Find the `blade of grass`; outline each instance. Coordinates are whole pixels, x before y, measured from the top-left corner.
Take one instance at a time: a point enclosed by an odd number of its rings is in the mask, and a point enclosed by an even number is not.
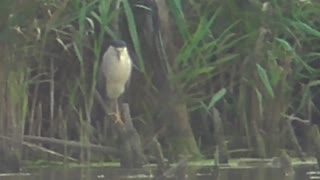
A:
[[[169,0],[171,1],[167,1],[169,7],[174,18],[180,33],[182,37],[185,41],[188,41],[191,37],[191,36],[188,30],[188,24],[185,19],[181,0]]]
[[[226,89],[224,88],[221,89],[216,93],[214,95],[211,99],[211,100],[207,108],[210,110],[210,109],[214,107],[216,103],[224,97],[226,93]]]
[[[272,98],[274,98],[275,94],[274,96],[274,92],[270,82],[266,71],[263,67],[258,64],[256,64],[259,76],[262,81],[264,85],[267,90],[267,91]]]
[[[125,12],[128,22],[130,34],[133,42],[134,47],[136,51],[138,57],[139,67],[141,72],[145,73],[145,68],[141,52],[141,48],[139,39],[136,27],[136,25],[133,13],[129,3],[128,0],[123,0],[123,4]]]
[[[178,55],[176,59],[176,63],[179,64],[181,64],[189,60],[191,60],[190,58],[194,52],[198,47],[200,42],[207,36],[211,33],[211,28],[216,19],[216,18],[220,12],[221,8],[219,8],[212,17],[208,21],[205,17],[201,18],[196,31],[192,36],[189,43],[189,41],[186,41],[187,44],[186,45]]]

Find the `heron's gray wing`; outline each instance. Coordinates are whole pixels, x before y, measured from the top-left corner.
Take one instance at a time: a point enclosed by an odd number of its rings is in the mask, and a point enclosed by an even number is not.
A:
[[[108,85],[106,81],[106,73],[105,73],[103,68],[102,65],[99,74],[97,87],[97,91],[99,94],[101,98],[101,100],[99,100],[101,105],[105,107],[102,108],[107,112],[105,112],[106,114],[111,113],[115,111],[115,101],[111,99],[107,96],[107,87]]]
[[[94,117],[93,122],[95,127],[99,132],[103,139],[103,141],[102,142],[106,140],[112,136],[111,134],[113,122],[110,118],[112,118],[111,114],[116,112],[116,104],[115,100],[108,98],[106,90],[107,88],[106,78],[102,70],[100,70],[97,82],[97,89],[96,94],[97,106],[95,106],[94,113]]]
[[[131,83],[132,75],[135,73],[141,72],[138,61],[137,54],[136,56],[135,52],[128,48],[128,51],[131,61],[132,64],[131,75],[126,84],[126,91],[127,91]]]
[[[132,70],[134,70],[134,69],[140,72],[140,71],[141,67],[140,69],[139,64],[138,60],[139,61],[137,56],[136,53],[129,48],[128,47],[128,52],[132,62]]]
[[[107,85],[106,80],[106,76],[105,78],[103,71],[102,73],[102,68],[100,68],[97,82],[97,90],[103,100],[104,99],[107,97],[106,92]]]

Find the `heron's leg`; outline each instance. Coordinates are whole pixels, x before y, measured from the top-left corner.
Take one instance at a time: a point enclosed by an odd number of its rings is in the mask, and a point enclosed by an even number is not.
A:
[[[118,124],[122,125],[123,127],[124,123],[123,121],[122,121],[120,112],[119,110],[118,101],[117,99],[113,102],[115,102],[115,106],[116,106],[115,112],[111,112],[107,114],[110,116],[115,116],[115,123]]]
[[[124,123],[121,118],[121,115],[118,104],[118,99],[115,100],[116,110],[115,114],[116,120],[115,118],[115,123],[119,123],[120,125],[124,125]]]

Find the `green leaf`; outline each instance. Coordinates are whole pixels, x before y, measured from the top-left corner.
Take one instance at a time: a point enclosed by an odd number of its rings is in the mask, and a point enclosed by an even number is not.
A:
[[[214,63],[215,66],[217,66],[225,64],[231,61],[237,59],[235,58],[240,56],[240,54],[226,54],[226,55],[222,57],[217,59]]]
[[[125,12],[128,22],[130,34],[133,42],[134,47],[136,51],[138,57],[140,70],[143,72],[145,72],[145,69],[143,59],[142,57],[140,44],[138,35],[136,27],[136,25],[133,13],[128,0],[124,0],[123,3]]]
[[[218,9],[215,13],[209,20],[206,18],[205,17],[201,18],[199,23],[197,29],[190,39],[191,40],[186,41],[186,44],[180,53],[179,53],[177,58],[176,59],[176,63],[179,64],[183,63],[191,59],[190,57],[192,57],[194,53],[200,50],[199,46],[200,42],[204,40],[211,32],[211,28],[216,19],[216,18],[220,12],[220,9]]]
[[[167,1],[168,5],[170,9],[170,13],[172,13],[180,33],[184,40],[187,41],[189,40],[191,35],[190,34],[188,30],[188,24],[185,19],[183,10],[181,0],[169,0],[171,1]]]
[[[73,43],[73,45],[77,58],[82,66],[83,63],[83,57],[81,52],[79,48],[77,43]]]
[[[302,59],[295,51],[293,47],[292,49],[292,46],[285,40],[280,38],[276,38],[276,40],[280,45],[281,46],[286,50],[287,50],[287,51],[292,53],[293,59],[294,60],[298,63],[302,65],[305,69],[311,73],[315,73],[316,71],[316,70],[306,63],[304,59]]]
[[[267,91],[272,98],[274,98],[274,94],[272,86],[270,82],[267,74],[266,71],[263,67],[258,64],[256,64],[258,71],[259,76],[261,79],[264,85],[267,90]]]
[[[290,52],[293,52],[293,49],[289,43],[285,40],[280,38],[276,38],[276,41],[279,42],[282,47],[286,50]]]
[[[316,86],[320,86],[320,80],[315,80],[310,82],[309,82],[306,87],[303,94],[300,105],[299,106],[297,109],[297,111],[300,111],[309,105],[307,105],[309,102],[311,98],[312,100],[312,94],[310,90],[311,88]]]
[[[259,114],[262,118],[263,114],[263,102],[262,104],[263,100],[263,97],[259,90],[256,88],[255,90],[257,95],[259,106]]]
[[[313,28],[307,24],[303,22],[299,22],[301,21],[297,22],[294,22],[293,25],[298,29],[304,32],[317,37],[320,37],[320,32]]]
[[[108,15],[110,10],[111,4],[112,1],[108,0],[101,0],[99,5],[99,9],[101,22],[104,22],[101,24],[106,24],[107,21],[108,23],[108,17],[109,17]]]
[[[86,17],[88,9],[88,7],[84,5],[82,5],[84,6],[80,9],[78,22],[79,26],[80,35],[84,35],[85,34],[86,26]]]
[[[221,89],[212,97],[210,102],[208,106],[208,110],[209,109],[213,108],[216,103],[223,98],[226,93],[226,90],[227,89],[223,88]]]
[[[212,73],[215,69],[215,67],[211,66],[208,66],[204,67],[199,67],[192,69],[194,70],[189,70],[185,72],[184,77],[186,80],[186,82],[190,82],[195,80],[195,79],[201,75],[206,74]]]

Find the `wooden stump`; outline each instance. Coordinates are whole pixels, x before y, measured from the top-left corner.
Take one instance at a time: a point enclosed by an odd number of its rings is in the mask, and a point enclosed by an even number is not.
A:
[[[118,144],[119,151],[120,155],[120,166],[123,168],[140,168],[146,163],[146,159],[144,155],[142,146],[141,141],[139,135],[137,131],[134,127],[132,121],[132,119],[130,113],[129,105],[126,103],[122,104],[123,109],[124,121],[125,125],[118,125],[117,127],[117,131],[119,135]]]

